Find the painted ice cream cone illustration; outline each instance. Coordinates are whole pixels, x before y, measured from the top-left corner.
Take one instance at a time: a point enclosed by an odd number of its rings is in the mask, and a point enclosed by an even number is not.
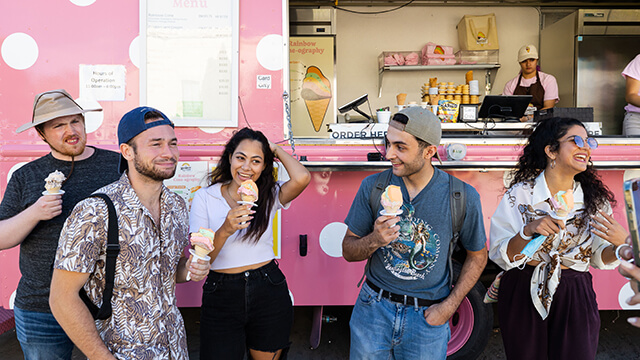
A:
[[[238,189],[238,194],[240,194],[242,201],[251,203],[255,203],[258,199],[258,188],[254,181],[250,180],[245,180]]]
[[[61,188],[62,184],[66,178],[62,172],[56,170],[49,174],[47,178],[45,178],[45,188],[47,192],[51,194],[55,194],[59,193]]]
[[[549,202],[554,211],[556,216],[560,218],[566,218],[574,206],[573,190],[571,189],[565,191],[560,191],[553,196],[554,197],[549,198]]]
[[[201,228],[195,233],[191,233],[191,237],[190,241],[193,246],[195,251],[195,255],[201,258],[207,257],[210,252],[214,250],[213,242],[215,234],[211,229]]]
[[[399,186],[393,185],[389,185],[381,195],[381,204],[384,208],[385,214],[396,214],[399,210],[403,204],[403,199],[401,190]]]
[[[303,83],[301,92],[301,96],[305,103],[314,128],[316,132],[320,131],[321,126],[327,111],[329,103],[331,99],[331,86],[330,81],[326,78],[318,67],[314,66],[308,66]]]

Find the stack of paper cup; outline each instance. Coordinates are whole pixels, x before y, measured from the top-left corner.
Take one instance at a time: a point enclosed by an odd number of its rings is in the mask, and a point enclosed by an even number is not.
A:
[[[438,88],[434,87],[430,88],[429,89],[429,103],[432,105],[437,105],[440,97],[438,93]]]
[[[384,110],[378,110],[377,113],[377,117],[378,123],[389,123],[391,112],[392,111]]]
[[[470,81],[469,82],[469,94],[472,95],[479,95],[480,93],[479,88],[479,84],[478,80],[472,80]]]

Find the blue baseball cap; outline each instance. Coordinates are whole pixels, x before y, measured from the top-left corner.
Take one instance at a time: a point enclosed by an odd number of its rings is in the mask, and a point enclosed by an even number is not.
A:
[[[118,138],[119,144],[127,143],[139,134],[153,127],[164,125],[168,125],[174,128],[173,122],[162,112],[152,107],[137,107],[124,115],[120,121],[118,127]],[[145,122],[145,116],[150,112],[158,112],[160,120],[156,120],[149,122]],[[119,166],[119,172],[122,173],[129,167],[127,161],[121,154]]]

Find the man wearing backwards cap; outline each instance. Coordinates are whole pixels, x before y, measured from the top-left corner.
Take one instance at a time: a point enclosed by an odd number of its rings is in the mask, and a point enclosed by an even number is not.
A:
[[[505,84],[502,95],[533,95],[531,103],[539,110],[553,108],[559,100],[557,82],[554,76],[542,72],[537,70],[538,60],[538,53],[535,45],[525,45],[518,51],[518,59],[521,69],[520,74]]]
[[[343,241],[343,257],[350,262],[369,260],[365,271],[366,279],[354,307],[350,323],[351,333],[350,359],[445,359],[450,332],[448,321],[470,289],[475,285],[487,261],[486,241],[479,194],[469,184],[464,184],[466,196],[464,223],[460,233],[460,240],[467,254],[461,273],[453,289],[449,285],[449,247],[453,232],[451,222],[449,175],[430,164],[433,156],[439,157],[437,150],[441,137],[441,123],[432,112],[419,107],[408,107],[395,114],[390,122],[387,134],[386,157],[392,164],[390,184],[400,186],[403,197],[402,213],[396,216],[380,213],[381,207],[371,208],[370,197],[378,178],[377,174],[366,177],[356,195],[345,221],[348,229]],[[406,329],[397,333],[394,328]]]
[[[117,127],[121,153],[120,168],[122,175],[119,180],[98,190],[111,198],[118,216],[120,253],[117,257],[113,293],[111,300],[112,316],[105,320],[94,320],[78,294],[83,285],[93,304],[100,305],[103,301],[108,210],[103,200],[90,198],[80,202],[66,221],[61,233],[52,279],[50,304],[54,315],[76,345],[91,359],[125,359],[160,358],[183,359],[188,358],[186,335],[182,318],[176,304],[175,289],[176,282],[184,282],[189,271],[194,281],[202,280],[209,272],[209,263],[202,260],[193,263],[184,256],[184,249],[188,244],[188,214],[184,200],[163,185],[163,181],[174,176],[179,155],[173,123],[160,111],[147,107],[139,107],[124,115]]]
[[[14,312],[18,339],[26,359],[71,359],[73,344],[53,317],[48,302],[52,268],[60,232],[65,220],[77,202],[89,195],[96,189],[116,180],[118,176],[117,168],[118,154],[114,152],[86,146],[86,137],[84,113],[102,109],[86,109],[77,104],[65,90],[54,90],[35,95],[31,121],[19,127],[17,134],[34,127],[41,139],[50,146],[50,153],[23,166],[14,172],[9,181],[0,206],[0,250],[20,245],[20,270],[22,275],[16,293]],[[60,194],[43,195],[45,178],[56,170],[62,172],[66,178]]]

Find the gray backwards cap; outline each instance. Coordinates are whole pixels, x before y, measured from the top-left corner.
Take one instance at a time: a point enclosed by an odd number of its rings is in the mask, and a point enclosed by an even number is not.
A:
[[[410,106],[399,111],[395,116],[399,114],[405,115],[408,119],[406,125],[404,125],[404,131],[414,136],[419,139],[424,141],[431,145],[439,146],[440,144],[442,133],[441,122],[430,109],[425,109],[419,106]],[[442,162],[437,151],[435,156]]]
[[[408,119],[407,123],[404,128],[404,131],[432,145],[439,146],[440,144],[442,134],[441,123],[432,111],[418,106],[412,106],[401,110],[397,113],[404,114]]]

